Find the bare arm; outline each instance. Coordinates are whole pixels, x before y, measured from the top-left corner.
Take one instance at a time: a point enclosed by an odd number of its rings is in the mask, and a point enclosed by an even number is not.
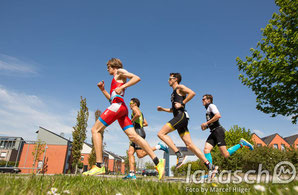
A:
[[[145,118],[144,117],[143,127],[149,126],[148,125],[148,124]]]
[[[118,74],[119,78],[128,79],[126,78],[130,79],[129,81],[116,89],[115,90],[116,93],[119,94],[126,88],[136,84],[137,83],[141,80],[138,76],[125,70],[126,69],[118,69],[117,72],[117,76]]]
[[[188,102],[195,96],[195,92],[183,85],[178,85],[177,88],[181,94],[182,95],[187,95],[185,99],[184,99],[182,103],[185,105]],[[178,109],[184,106],[179,102],[175,102],[175,108]]]
[[[205,123],[208,125],[219,120],[221,117],[220,113],[216,113],[210,120]]]
[[[183,104],[185,104],[191,100],[196,94],[196,93],[189,88],[183,85],[178,85],[178,87],[176,88],[180,89],[180,92],[187,95],[187,97],[183,100]]]
[[[172,108],[164,108],[160,106],[158,106],[157,109],[158,111],[162,111],[172,113],[173,112]]]
[[[134,117],[130,120],[134,122],[137,118],[141,116],[141,113],[139,109],[138,109],[135,105],[132,109],[134,116]]]
[[[210,124],[219,120],[221,117],[220,113],[216,113],[210,120],[202,124],[201,123],[201,128],[202,130],[206,130],[209,124]]]
[[[110,94],[105,90],[104,85],[104,81],[102,81],[97,84],[97,85],[107,99],[110,100]]]

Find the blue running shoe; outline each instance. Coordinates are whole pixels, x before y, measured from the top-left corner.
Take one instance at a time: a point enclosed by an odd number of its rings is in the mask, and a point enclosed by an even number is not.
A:
[[[165,145],[160,142],[157,144],[160,146],[160,150],[162,150],[166,152],[166,153],[170,152],[168,150],[168,146]]]
[[[136,178],[136,176],[134,175],[128,174],[128,175],[122,178],[123,179],[130,179],[135,180]]]
[[[249,148],[251,150],[255,149],[254,148],[252,144],[245,140],[246,139],[241,138],[240,143],[241,144],[245,147]]]

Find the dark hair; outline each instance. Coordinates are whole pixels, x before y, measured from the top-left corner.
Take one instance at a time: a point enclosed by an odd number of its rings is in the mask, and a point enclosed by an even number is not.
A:
[[[177,78],[178,85],[181,81],[182,79],[182,77],[180,73],[179,73],[170,73],[170,76],[172,76],[176,78]]]
[[[206,94],[202,96],[207,98],[205,99],[209,99],[212,104],[213,102],[213,96],[210,94]]]
[[[107,66],[109,66],[113,68],[117,68],[118,69],[123,68],[122,61],[121,63],[120,59],[114,58],[112,58],[108,61]]]
[[[140,107],[140,103],[139,99],[135,98],[133,98],[130,100],[137,104],[138,107]]]

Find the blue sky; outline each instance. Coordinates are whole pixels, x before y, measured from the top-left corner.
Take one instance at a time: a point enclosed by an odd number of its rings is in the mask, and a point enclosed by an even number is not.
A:
[[[155,110],[157,106],[169,107],[171,90],[167,82],[170,72],[180,72],[182,76],[182,83],[195,91],[197,95],[187,105],[190,116],[189,128],[194,142],[202,149],[209,132],[200,130],[200,124],[205,121],[205,109],[202,105],[201,98],[204,93],[214,94],[214,102],[218,107],[222,116],[221,123],[227,129],[236,124],[257,133],[261,137],[276,133],[286,136],[298,133],[297,125],[291,124],[290,118],[279,116],[275,118],[256,110],[255,96],[251,90],[241,84],[235,60],[237,56],[243,58],[250,54],[249,49],[256,46],[261,37],[261,28],[265,27],[274,12],[278,11],[273,0],[215,1],[190,0],[186,1],[171,0],[131,1],[116,0],[110,1],[43,0],[10,1],[1,0],[0,8],[0,135],[21,136],[25,139],[36,140],[35,131],[41,126],[57,133],[64,132],[68,138],[76,121],[76,113],[79,109],[80,96],[86,97],[90,113],[87,142],[90,142],[90,130],[94,122],[94,111],[99,108],[102,112],[109,104],[96,86],[97,82],[104,80],[108,90],[111,77],[106,70],[106,63],[110,57],[120,58],[127,70],[141,77],[141,82],[127,90],[125,98],[127,104],[132,97],[138,97],[141,101],[141,108],[149,124],[147,130],[147,139],[151,145],[158,143],[157,132],[173,115]],[[129,141],[117,123],[109,127],[105,137],[108,149],[123,156]],[[171,135],[178,145],[183,144],[175,131]]]

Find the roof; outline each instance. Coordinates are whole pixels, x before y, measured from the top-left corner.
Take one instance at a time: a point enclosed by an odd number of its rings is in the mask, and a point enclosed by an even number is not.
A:
[[[276,133],[271,135],[270,135],[266,137],[261,138],[262,140],[263,141],[264,141],[266,145],[269,145],[272,141],[278,134]]]
[[[116,159],[124,160],[119,156],[117,155],[112,152],[104,150],[104,152],[108,153],[109,154],[115,158]]]
[[[263,138],[261,138],[255,133],[253,133],[252,136],[254,135],[258,138],[265,144],[267,144],[261,139]]]
[[[298,134],[293,135],[288,137],[286,137],[283,139],[291,145],[293,145],[297,138],[298,138]]]
[[[39,128],[44,130],[55,135],[56,136],[57,136],[63,139],[72,143],[73,142],[67,139],[62,136],[55,133],[40,126],[39,127]],[[40,132],[38,131],[40,130],[36,131],[36,133]]]
[[[15,137],[5,136],[0,136],[0,140],[3,141],[15,141],[19,138],[21,139],[19,140],[25,140],[21,137]]]

